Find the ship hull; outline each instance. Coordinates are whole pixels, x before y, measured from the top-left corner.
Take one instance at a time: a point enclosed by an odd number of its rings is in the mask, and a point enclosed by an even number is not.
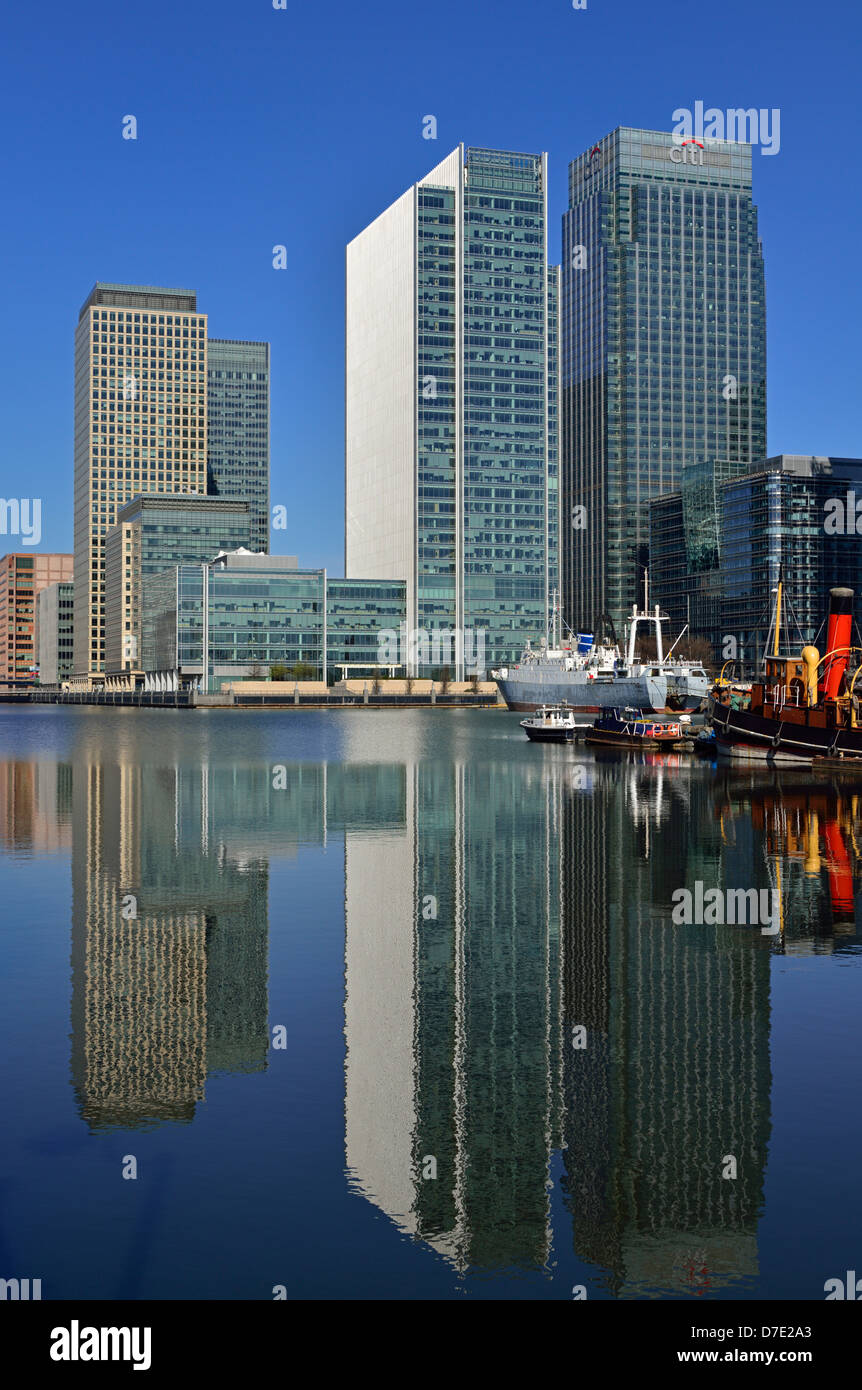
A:
[[[713,710],[712,720],[716,733],[716,747],[719,755],[736,760],[776,763],[811,763],[815,757],[826,755],[833,757],[839,753],[862,754],[862,729],[830,728],[803,721],[777,721],[751,712],[716,704]]]
[[[667,701],[667,684],[664,678],[642,677],[624,677],[618,680],[596,681],[571,679],[580,673],[574,672],[567,678],[567,672],[534,672],[496,677],[496,683],[509,709],[520,712],[533,712],[543,706],[565,704],[576,715],[595,715],[610,709],[631,707],[640,711],[659,712],[665,709]]]

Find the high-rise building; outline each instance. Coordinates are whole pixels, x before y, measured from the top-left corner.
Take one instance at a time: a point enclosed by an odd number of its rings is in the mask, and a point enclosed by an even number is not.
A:
[[[36,600],[36,632],[35,636],[40,686],[57,684],[73,673],[73,584],[69,582],[55,582],[40,590]]]
[[[72,580],[73,556],[68,554],[31,553],[11,553],[0,559],[0,683],[34,683],[37,671],[36,623],[36,604],[39,593],[48,586]]]
[[[144,286],[106,284],[98,282],[80,310],[75,347],[74,601],[75,605],[74,666],[77,677],[101,676],[105,670],[105,543],[119,507],[141,493],[206,493],[207,438],[206,315],[197,312],[194,291]]]
[[[253,521],[250,548],[257,552],[269,552],[270,403],[269,399],[270,353],[269,343],[208,339],[208,437],[207,492],[213,495],[244,498],[250,505]]]
[[[565,615],[573,628],[592,627],[607,613],[618,624],[642,592],[643,569],[648,563],[649,500],[679,488],[684,467],[720,458],[742,473],[766,453],[764,268],[751,183],[751,145],[721,141],[680,141],[669,133],[621,127],[599,141],[569,165],[569,209],[563,216],[563,268],[561,293],[562,379],[562,579]]]
[[[250,505],[245,501],[222,497],[145,494],[118,508],[116,525],[110,529],[105,544],[106,670],[111,673],[141,670],[141,581],[171,565],[212,560],[219,552],[250,547],[252,522]]]
[[[487,665],[507,664],[546,629],[548,593],[558,583],[557,402],[557,267],[547,266],[547,156],[459,147],[407,191],[348,245],[346,260],[346,574],[406,580],[409,629],[454,629],[463,635],[483,629]]]
[[[688,621],[694,634],[709,641],[716,661],[737,660],[750,672],[757,670],[769,636],[779,575],[784,582],[780,650],[820,643],[832,586],[847,586],[854,590],[857,622],[862,615],[862,459],[800,455],[780,455],[764,460],[747,475],[728,477],[715,465],[685,472],[681,489],[654,500],[650,506],[650,591],[677,627]]]

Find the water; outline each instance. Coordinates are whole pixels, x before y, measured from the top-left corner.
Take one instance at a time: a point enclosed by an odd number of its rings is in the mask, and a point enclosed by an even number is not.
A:
[[[859,790],[803,771],[723,770],[690,758],[528,745],[514,715],[478,711],[189,712],[0,707],[0,1110],[0,1277],[41,1278],[43,1298],[270,1299],[281,1284],[289,1297],[426,1298],[622,1298],[824,1298],[824,1281],[862,1266],[859,1232],[860,1071]],[[709,887],[779,890],[779,927],[673,923],[674,891]]]

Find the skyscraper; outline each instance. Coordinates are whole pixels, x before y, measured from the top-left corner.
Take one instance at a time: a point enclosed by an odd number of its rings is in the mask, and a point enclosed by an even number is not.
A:
[[[75,344],[74,601],[74,672],[81,678],[105,673],[105,541],[120,506],[140,493],[206,493],[206,315],[197,312],[194,291],[97,283],[80,311]]]
[[[270,356],[268,343],[210,339],[208,343],[208,447],[207,492],[214,495],[242,498],[250,504],[252,515],[251,549],[258,552],[269,552],[269,477],[270,469],[269,400]]]
[[[563,217],[562,331],[562,484],[564,501],[561,540],[565,616],[573,627],[593,626],[608,612],[617,624],[640,594],[648,553],[649,499],[679,488],[684,467],[711,459],[724,460],[741,473],[766,452],[764,268],[751,189],[751,146],[721,141],[680,143],[672,134],[621,127],[598,142],[569,165],[569,209]]]
[[[547,266],[546,156],[459,147],[348,244],[346,263],[346,575],[407,580],[408,629],[461,630],[478,649],[481,628],[488,667],[517,659],[526,640],[545,631],[548,591],[557,585],[557,267]]]

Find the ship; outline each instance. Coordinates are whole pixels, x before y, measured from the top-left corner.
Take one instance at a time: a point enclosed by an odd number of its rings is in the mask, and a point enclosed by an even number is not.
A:
[[[854,688],[862,667],[862,649],[851,645],[854,591],[841,587],[831,589],[825,656],[813,645],[804,646],[798,655],[782,656],[778,654],[783,583],[779,577],[774,617],[775,642],[773,652],[763,658],[761,675],[752,683],[750,693],[732,699],[728,691],[720,693],[713,703],[712,716],[718,756],[735,760],[748,759],[773,763],[808,763],[823,755],[831,760],[862,754],[862,724],[859,698]]]
[[[628,625],[626,656],[622,656],[614,634],[612,643],[594,642],[592,633],[569,633],[567,638],[558,639],[558,607],[556,591],[551,602],[552,628],[537,651],[528,643],[518,664],[490,672],[510,710],[532,712],[543,706],[566,703],[578,715],[593,715],[616,708],[631,708],[644,712],[698,710],[710,691],[707,674],[697,663],[673,658],[673,646],[666,657],[663,651],[662,624],[668,620],[657,605],[651,613],[648,609],[648,581],[645,581],[644,610],[634,605]],[[638,633],[642,626],[655,628],[656,660],[648,663],[635,658]]]

